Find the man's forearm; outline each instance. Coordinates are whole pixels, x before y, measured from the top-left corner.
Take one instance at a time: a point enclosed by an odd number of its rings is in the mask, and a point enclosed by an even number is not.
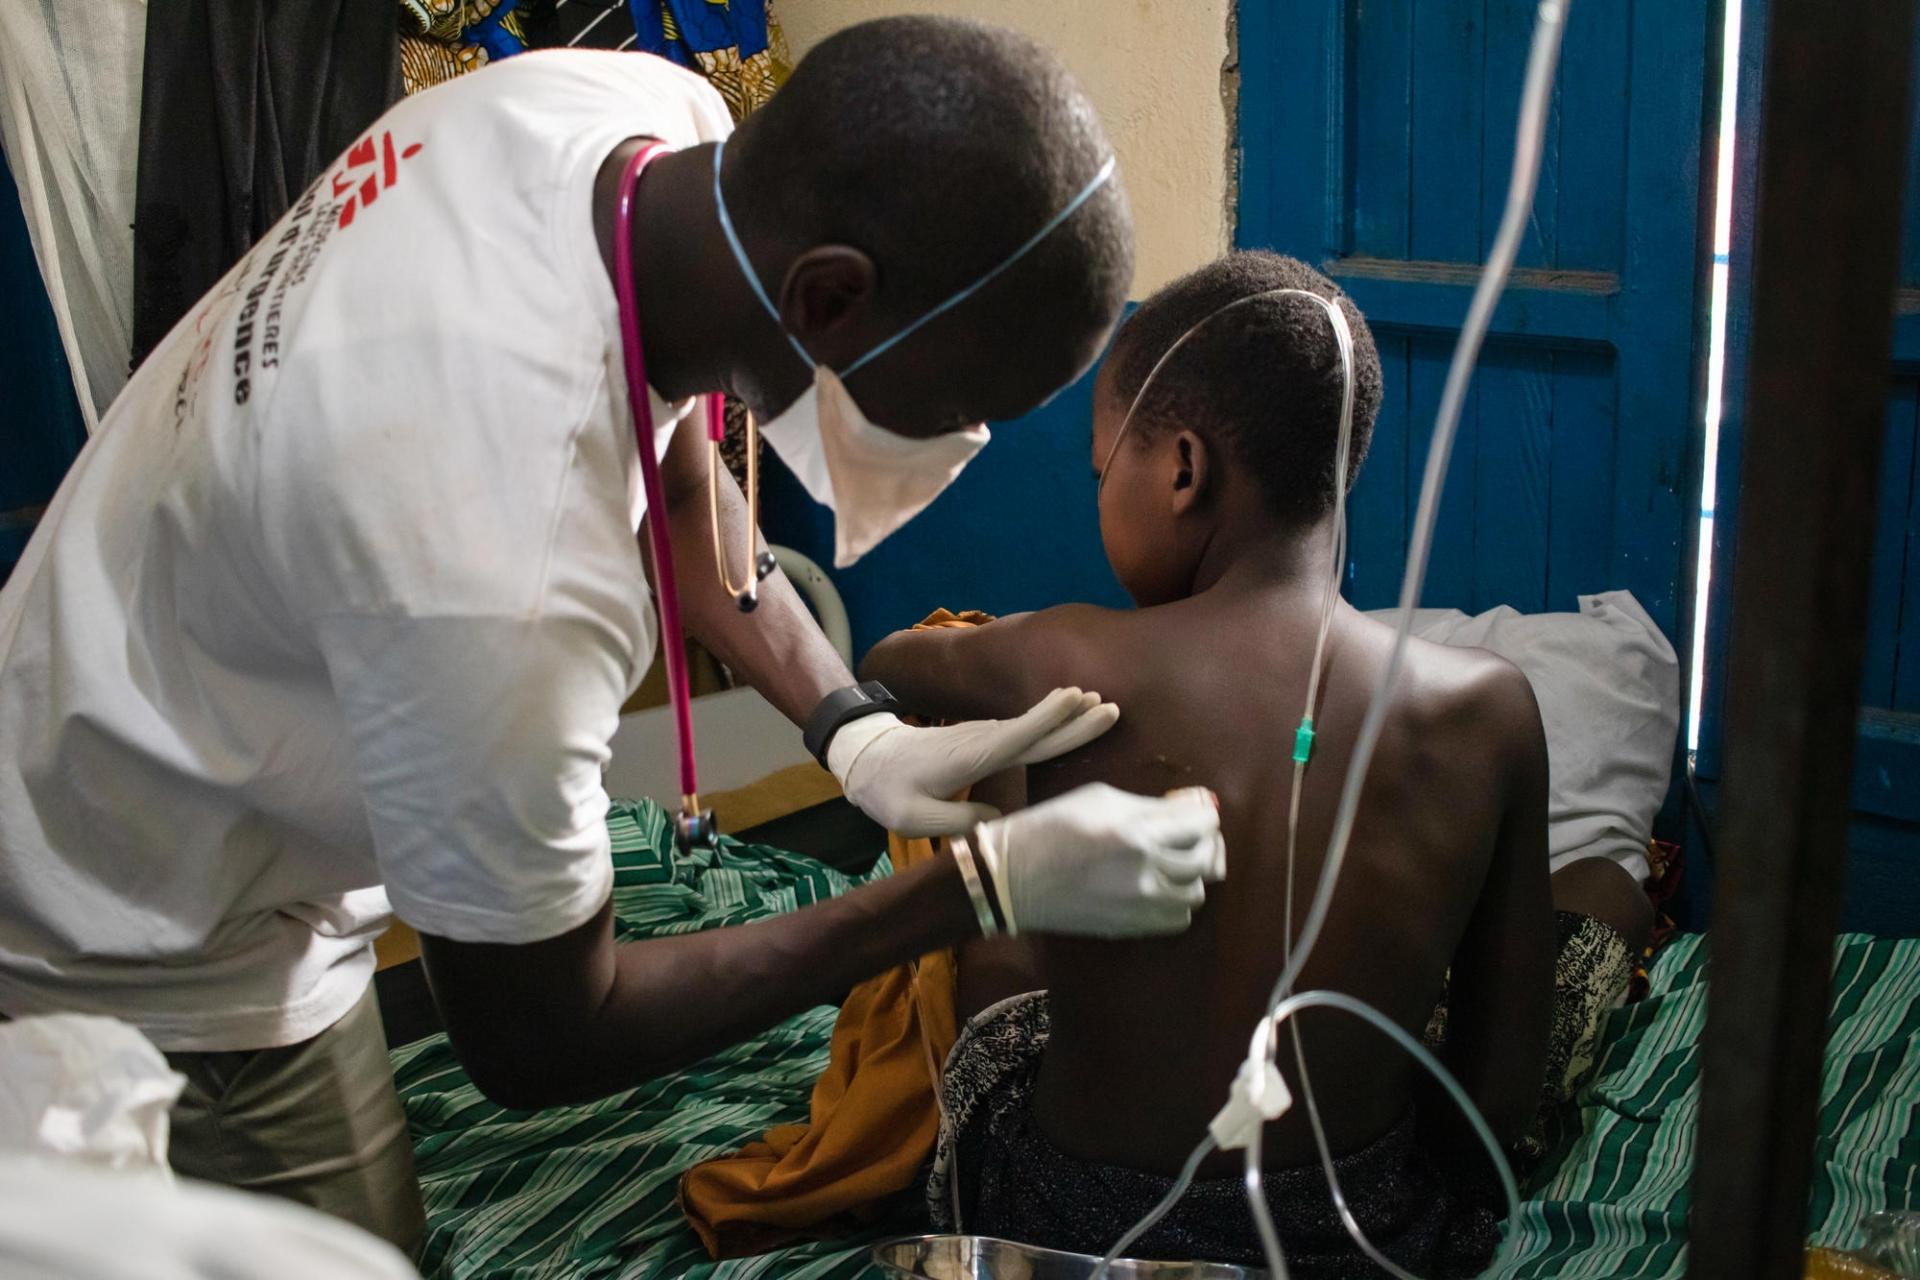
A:
[[[630,942],[617,947],[613,979],[599,1010],[568,1052],[569,1066],[546,1076],[539,1105],[583,1101],[611,1094],[703,1058],[808,1008],[841,1000],[852,986],[884,970],[977,935],[978,927],[958,872],[949,859],[937,859],[813,907],[762,922],[693,934]]]
[[[820,630],[789,580],[779,570],[760,584],[758,608],[745,614],[720,585],[712,538],[705,480],[695,489],[690,486],[670,496],[670,529],[676,556],[685,625],[689,632],[722,662],[796,724],[802,724],[824,696],[853,682],[852,674]],[[718,488],[723,551],[736,584],[751,573],[746,503],[731,474],[722,474]],[[763,545],[754,530],[754,555]]]
[[[807,1008],[839,1001],[853,985],[889,968],[970,938],[980,930],[954,863],[942,857],[814,907],[740,928],[621,946],[616,981],[598,1030],[613,1041],[611,1059],[650,1074],[679,1067]]]
[[[978,935],[977,919],[953,861],[941,857],[804,910],[745,925],[615,944],[610,903],[585,924],[553,939],[525,945],[469,944],[423,935],[422,946],[434,995],[459,1056],[481,1091],[503,1105],[530,1110],[605,1097],[708,1055],[810,1007],[840,1001],[852,986],[889,968]]]

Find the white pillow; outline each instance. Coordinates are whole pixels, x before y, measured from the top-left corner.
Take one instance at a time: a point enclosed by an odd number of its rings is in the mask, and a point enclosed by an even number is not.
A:
[[[1549,755],[1549,851],[1553,871],[1587,856],[1611,858],[1640,881],[1648,875],[1646,850],[1655,817],[1667,793],[1680,720],[1678,660],[1674,648],[1628,591],[1579,597],[1580,613],[1524,615],[1504,606],[1472,618],[1456,610],[1416,610],[1413,634],[1433,642],[1490,650],[1512,662],[1528,677],[1540,706]],[[1399,611],[1386,609],[1370,615],[1391,625]]]

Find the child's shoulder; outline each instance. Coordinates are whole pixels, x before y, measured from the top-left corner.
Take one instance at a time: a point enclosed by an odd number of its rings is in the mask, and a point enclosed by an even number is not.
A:
[[[1130,609],[1117,609],[1086,603],[1068,603],[1028,612],[1004,615],[996,621],[1014,622],[1033,627],[1057,627],[1061,628],[1110,626],[1136,616],[1141,611]]]
[[[1443,644],[1410,637],[1396,689],[1394,713],[1424,733],[1450,732],[1524,743],[1539,734],[1539,713],[1531,686],[1523,672],[1504,657],[1483,649]],[[1356,637],[1375,678],[1388,659],[1395,633],[1393,625],[1365,615],[1356,615]]]
[[[999,628],[1002,636],[1036,650],[1085,659],[1101,654],[1123,633],[1139,626],[1143,611],[1130,609],[1116,609],[1085,603],[1070,603],[1027,612],[1001,616],[988,625]]]

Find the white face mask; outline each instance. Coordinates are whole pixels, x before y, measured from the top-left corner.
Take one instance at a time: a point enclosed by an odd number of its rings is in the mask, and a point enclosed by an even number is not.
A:
[[[930,504],[990,440],[985,425],[926,439],[905,438],[870,423],[833,370],[817,365],[814,383],[781,415],[759,431],[815,501],[835,511],[835,568],[848,567]]]
[[[814,369],[814,382],[790,407],[758,430],[813,498],[835,512],[835,568],[846,568],[920,512],[945,490],[990,438],[985,425],[924,439],[905,437],[873,424],[841,381],[931,320],[964,301],[1015,263],[1091,198],[1111,178],[1116,162],[1110,157],[1092,180],[1059,214],[994,268],[863,355],[838,373],[815,361],[790,333],[786,336],[800,358]],[[765,290],[732,224],[720,184],[724,141],[715,146],[713,192],[719,221],[740,270],[776,326],[781,323],[778,310]]]

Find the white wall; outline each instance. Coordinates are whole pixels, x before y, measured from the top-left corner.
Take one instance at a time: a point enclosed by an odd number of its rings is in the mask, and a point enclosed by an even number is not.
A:
[[[744,787],[780,770],[813,760],[803,745],[801,732],[752,688],[735,688],[694,698],[692,705],[697,762],[702,795]],[[611,744],[612,757],[603,782],[610,795],[626,798],[649,796],[671,810],[679,804],[677,739],[669,708],[656,707],[622,716]]]
[[[1231,231],[1227,206],[1227,112],[1222,100],[1221,71],[1228,54],[1227,31],[1231,0],[775,0],[774,8],[796,58],[833,31],[861,20],[907,12],[933,12],[996,22],[1020,30],[1058,53],[1087,88],[1114,141],[1136,218],[1138,256],[1133,297],[1143,297],[1171,279],[1214,258],[1228,247]]]

